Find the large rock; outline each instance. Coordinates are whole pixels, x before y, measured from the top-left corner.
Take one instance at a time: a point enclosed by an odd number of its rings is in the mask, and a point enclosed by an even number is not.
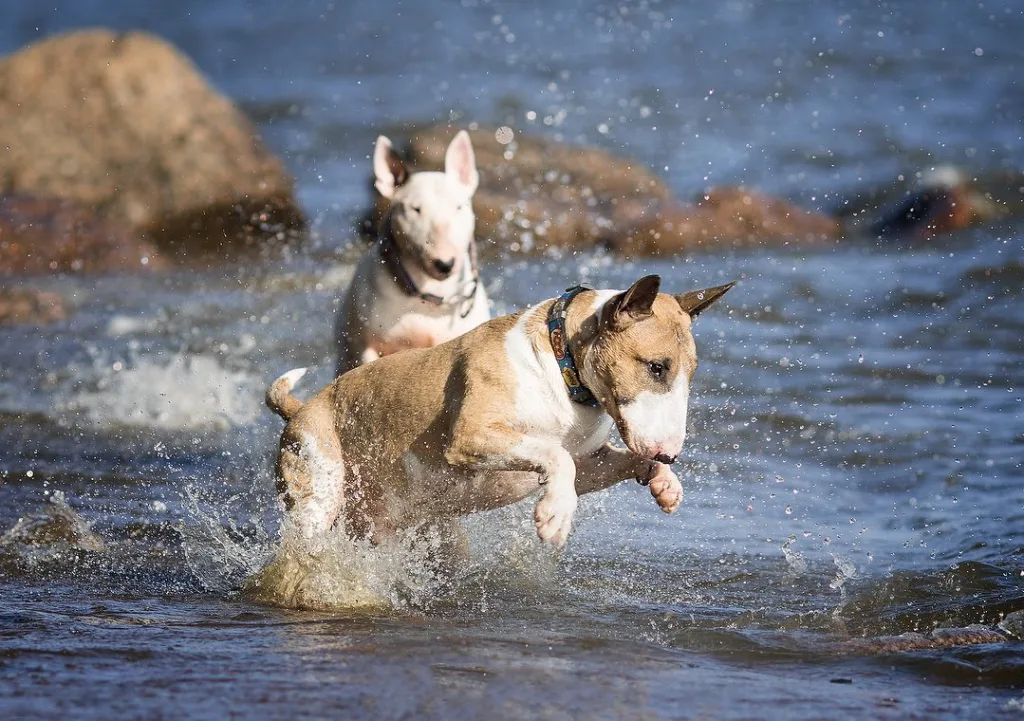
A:
[[[515,134],[511,142],[501,143],[511,134],[492,128],[470,130],[480,176],[480,187],[474,198],[478,235],[514,250],[603,246],[625,254],[650,255],[678,252],[715,245],[781,244],[793,240],[817,242],[837,238],[841,227],[835,218],[798,207],[788,201],[741,188],[718,188],[692,205],[677,202],[664,182],[637,162],[590,148],[572,146],[539,137]],[[444,151],[455,130],[447,126],[438,126],[416,132],[411,136],[406,157],[414,170],[436,170],[443,166]],[[363,227],[370,233],[386,209],[386,201],[378,195]]]
[[[90,30],[54,37],[23,49],[0,62],[0,195],[21,194],[70,200],[102,213],[109,221],[147,235],[159,243],[220,252],[227,243],[305,224],[293,194],[293,181],[279,160],[265,148],[253,126],[231,102],[209,87],[192,63],[169,44],[149,34]]]

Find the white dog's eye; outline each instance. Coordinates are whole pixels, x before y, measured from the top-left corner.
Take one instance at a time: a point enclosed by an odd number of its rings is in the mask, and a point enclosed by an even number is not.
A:
[[[410,206],[410,209],[417,214],[421,214],[421,207],[419,206]]]

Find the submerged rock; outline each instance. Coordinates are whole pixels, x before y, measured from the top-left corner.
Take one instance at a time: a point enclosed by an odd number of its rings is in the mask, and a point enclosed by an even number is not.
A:
[[[281,162],[265,148],[254,127],[230,101],[212,89],[187,58],[162,39],[145,33],[86,30],[50,38],[20,50],[0,62],[0,194],[63,199],[97,212],[114,225],[145,235],[161,245],[221,254],[237,241],[304,225],[304,220],[294,197],[294,183]]]
[[[999,624],[999,629],[1010,636],[1020,641],[1024,641],[1024,609],[1007,614],[1003,620]]]
[[[167,263],[152,244],[119,224],[107,220],[92,210],[66,200],[26,196],[0,197],[0,276],[74,272],[108,272],[122,270],[145,270],[165,267]]]
[[[847,653],[870,654],[883,654],[959,646],[994,643],[1002,643],[1014,640],[1010,634],[1004,632],[998,627],[992,627],[979,624],[964,627],[950,628],[938,628],[926,634],[915,632],[909,632],[898,635],[851,639],[838,645],[836,649]]]
[[[950,166],[941,166],[923,174],[916,184],[899,201],[884,209],[880,216],[869,224],[869,233],[874,236],[908,236],[920,239],[926,239],[965,228],[979,223],[991,221],[1009,213],[1009,206],[995,202],[990,195],[973,186],[971,181],[960,169]]]
[[[24,288],[0,288],[0,325],[13,324],[24,324],[41,325],[64,320],[69,313],[63,297],[55,293]]]
[[[63,491],[55,491],[49,496],[48,501],[40,510],[21,516],[13,526],[0,534],[0,566],[11,564],[18,566],[36,566],[42,564],[72,560],[79,553],[98,553],[106,550],[107,545],[103,538],[91,530],[90,524],[70,506]]]

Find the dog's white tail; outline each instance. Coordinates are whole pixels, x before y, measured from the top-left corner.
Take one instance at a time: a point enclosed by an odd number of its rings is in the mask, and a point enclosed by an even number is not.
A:
[[[296,368],[282,375],[273,382],[267,391],[265,401],[268,407],[287,421],[291,419],[298,410],[302,408],[304,404],[291,395],[291,391],[307,371],[307,368]]]

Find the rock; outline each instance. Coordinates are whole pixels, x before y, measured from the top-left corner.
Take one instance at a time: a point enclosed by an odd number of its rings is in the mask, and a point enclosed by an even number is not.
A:
[[[592,148],[576,147],[529,135],[518,135],[508,144],[498,143],[494,128],[469,130],[480,176],[480,185],[474,198],[474,209],[477,215],[477,235],[514,250],[542,250],[548,247],[588,246],[601,242],[618,214],[617,205],[631,201],[647,203],[669,200],[671,194],[665,183],[639,164]],[[406,159],[412,170],[436,170],[443,167],[444,152],[455,130],[443,124],[416,132],[410,138]],[[379,219],[388,206],[378,195],[363,229],[372,235]]]
[[[915,187],[898,202],[884,210],[881,216],[869,224],[869,233],[874,236],[902,236],[918,239],[929,239],[941,234],[952,232],[983,222],[991,221],[1007,214],[1007,209],[999,205],[976,187],[961,169],[951,166],[940,166],[922,174]]]
[[[1009,637],[998,629],[980,624],[973,624],[967,627],[957,628],[938,628],[933,630],[930,635],[936,646],[953,646],[995,643],[1005,643]]]
[[[0,288],[0,325],[13,324],[26,324],[41,325],[63,320],[69,315],[64,299],[56,293],[41,291],[25,288]]]
[[[91,524],[70,506],[63,491],[56,490],[49,496],[47,504],[37,511],[21,516],[12,527],[0,534],[0,550],[14,554],[23,563],[64,560],[68,554],[97,553],[106,550],[106,542],[90,528]]]
[[[147,33],[88,30],[49,38],[0,60],[0,194],[62,198],[99,212],[111,223],[142,233],[164,246],[217,253],[237,240],[305,225],[293,194],[293,180],[278,159],[265,148],[253,126],[231,102],[210,88],[191,62],[169,44]]]
[[[915,632],[909,632],[893,636],[881,636],[849,639],[832,645],[834,649],[843,653],[866,654],[889,654],[931,649],[994,643],[1003,643],[1014,640],[1012,634],[995,627],[978,624],[973,624],[965,627],[937,628],[926,634]]]
[[[101,217],[92,211],[68,201],[24,196],[0,197],[0,276],[70,272],[108,272],[122,270],[160,269],[167,265],[154,246],[134,233]]]
[[[718,187],[707,190],[692,204],[677,202],[664,182],[635,162],[591,148],[576,147],[503,129],[481,128],[470,131],[480,175],[480,186],[474,199],[478,237],[514,251],[601,246],[626,255],[657,255],[720,247],[807,245],[884,237],[928,238],[1024,212],[1020,175],[994,181],[997,187],[983,189],[958,168],[941,167],[919,174],[915,187],[903,189],[894,203],[891,191],[880,195],[876,189],[864,189],[857,203],[837,209],[834,215],[803,208],[785,199],[745,187]],[[443,166],[444,151],[456,129],[442,125],[414,132],[408,144],[407,161],[413,170],[437,170]],[[378,196],[363,222],[364,234],[373,238],[380,217],[387,209],[386,201]]]
[[[596,149],[571,146],[538,137],[517,134],[508,145],[497,142],[498,130],[486,128],[470,131],[480,175],[480,187],[474,199],[478,236],[515,250],[601,246],[629,255],[653,255],[678,252],[713,245],[781,244],[796,239],[817,241],[838,238],[840,227],[837,219],[797,207],[787,201],[740,188],[714,189],[695,206],[675,202],[666,184],[640,164]],[[447,126],[437,126],[412,134],[406,158],[416,170],[440,169],[445,149],[454,130]],[[371,232],[386,208],[386,201],[378,197],[363,228]]]
[[[1024,610],[1010,612],[999,624],[999,628],[1013,638],[1024,642]]]
[[[633,255],[656,255],[724,245],[731,247],[769,245],[785,245],[789,243],[812,244],[836,240],[842,234],[842,227],[838,219],[801,208],[785,200],[742,187],[721,187],[712,189],[694,205],[666,203],[642,209],[626,230],[619,229],[607,238],[607,244],[621,252]]]
[[[669,200],[672,192],[663,181],[636,161],[615,156],[598,149],[571,145],[535,136],[513,133],[511,142],[504,144],[498,142],[499,131],[492,128],[479,128],[468,131],[474,147],[477,164],[486,169],[487,177],[480,182],[496,192],[505,193],[521,190],[552,197],[557,203],[576,202],[585,204],[613,202],[620,198],[637,197]],[[442,125],[415,132],[409,141],[409,157],[414,166],[428,168],[443,167],[445,151],[455,131],[450,126]]]

